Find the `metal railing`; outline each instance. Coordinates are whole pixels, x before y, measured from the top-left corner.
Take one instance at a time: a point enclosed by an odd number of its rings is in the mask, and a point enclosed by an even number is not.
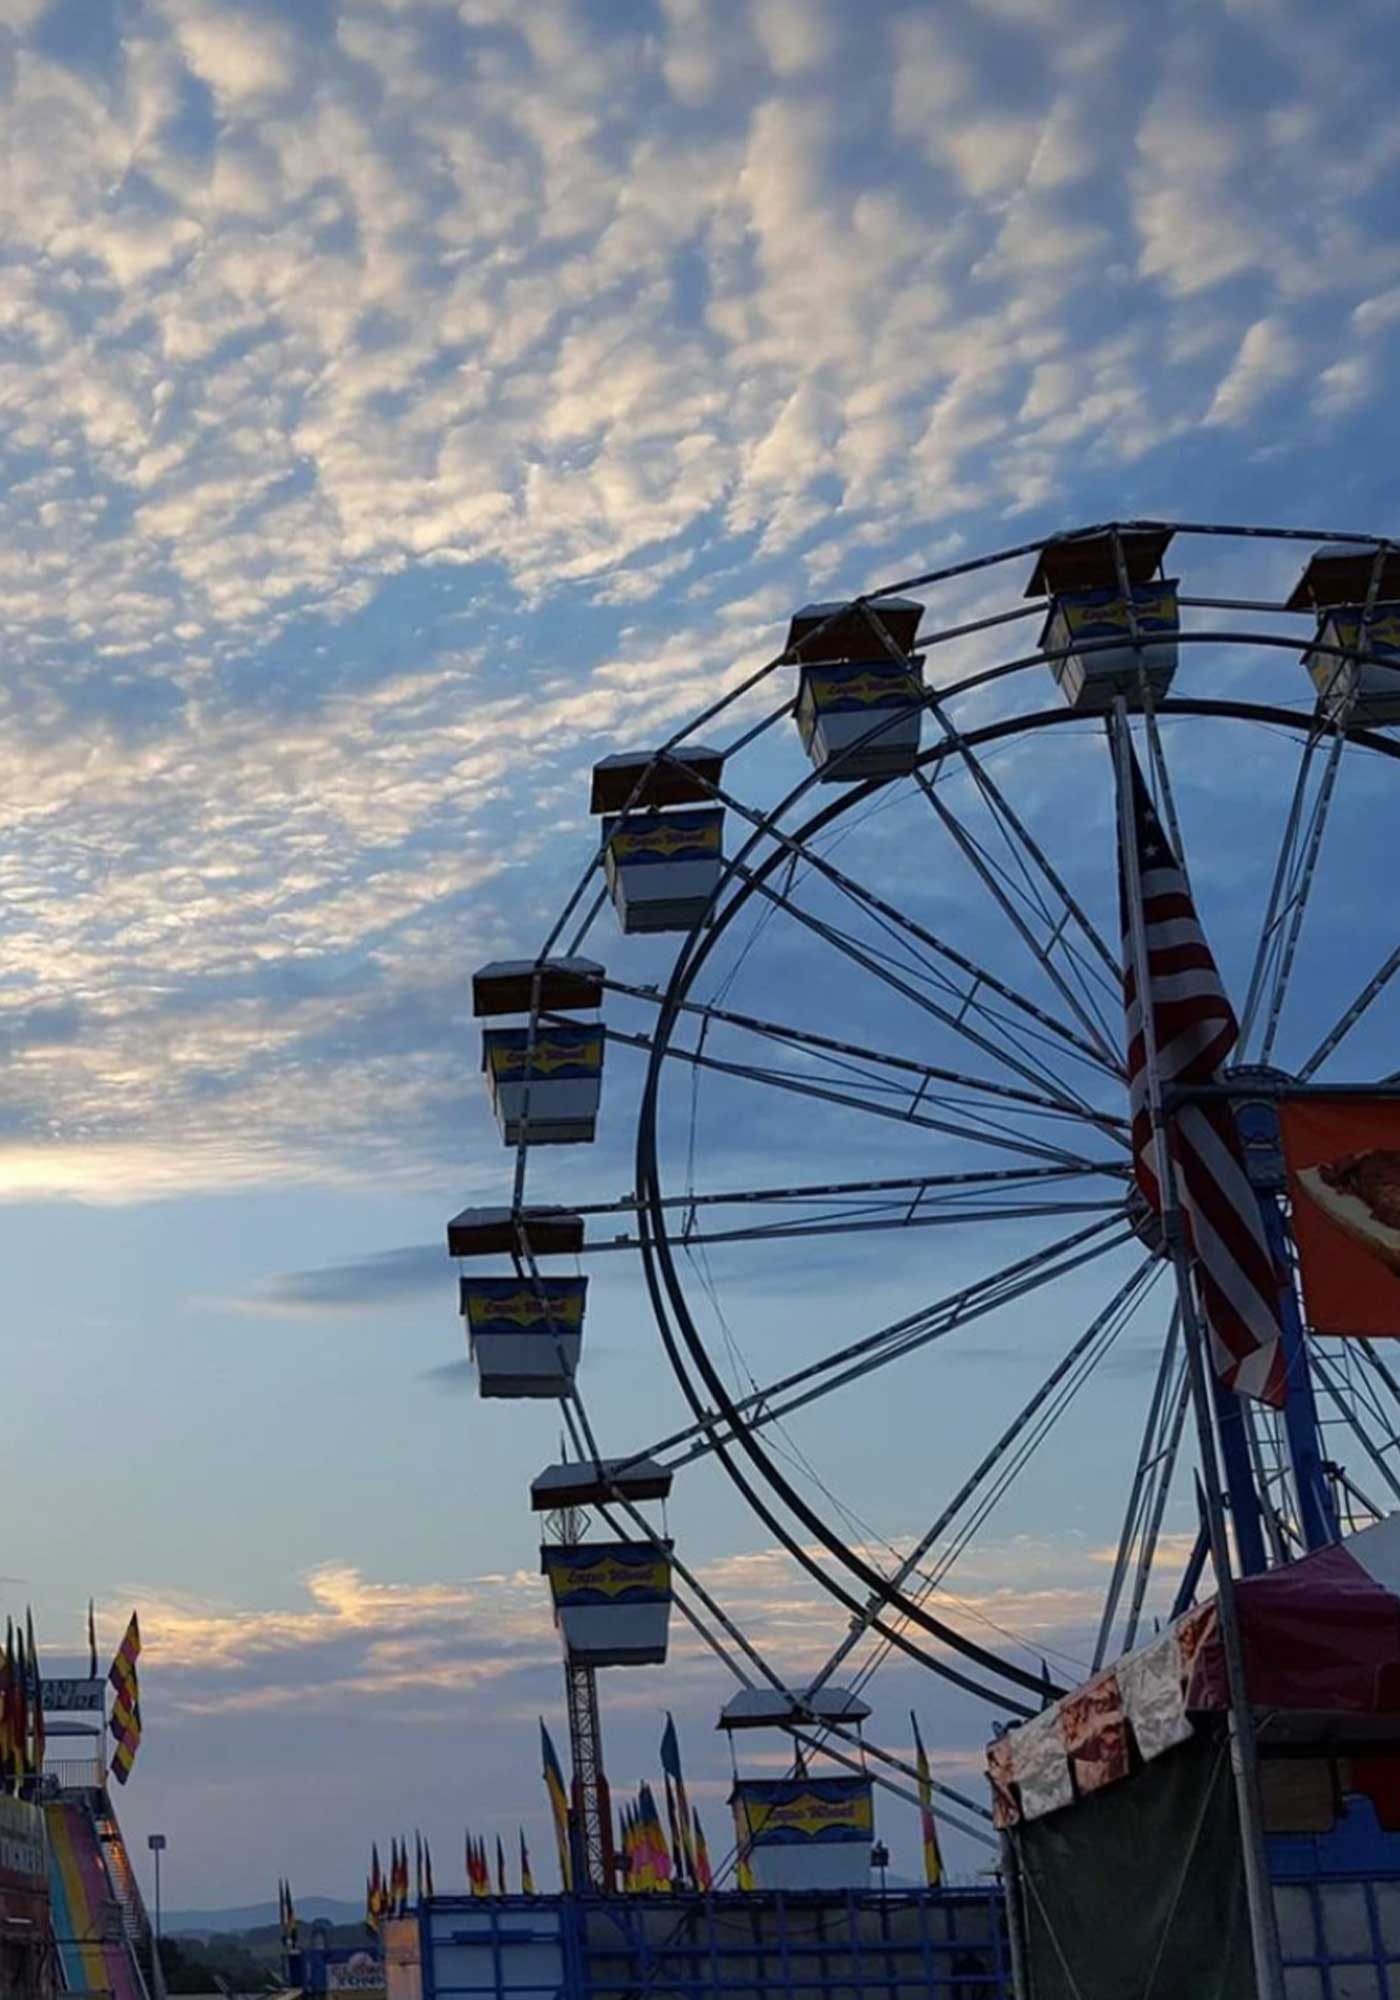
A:
[[[46,1759],[44,1767],[45,1786],[51,1785],[62,1790],[99,1789],[105,1784],[105,1771],[102,1761],[96,1758],[80,1759]]]

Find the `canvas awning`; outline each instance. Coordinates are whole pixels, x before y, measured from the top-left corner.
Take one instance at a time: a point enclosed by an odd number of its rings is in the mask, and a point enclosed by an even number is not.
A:
[[[1236,1591],[1249,1699],[1254,1709],[1337,1718],[1400,1716],[1400,1513],[1339,1543],[1272,1572],[1238,1581]],[[1227,1679],[1215,1598],[1176,1619],[1164,1632],[990,1747],[987,1762],[998,1825],[1038,1818],[1127,1775],[1134,1757],[1147,1762],[1190,1737],[1192,1714],[1207,1714],[1227,1707]]]

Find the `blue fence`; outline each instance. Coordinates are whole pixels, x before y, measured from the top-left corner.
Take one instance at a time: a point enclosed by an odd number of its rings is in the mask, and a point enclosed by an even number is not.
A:
[[[1271,1835],[1267,1843],[1289,2000],[1395,2000],[1400,1994],[1400,1835],[1382,1828],[1369,1798],[1347,1796],[1330,1829],[1313,1835]]]
[[[438,1898],[421,1912],[422,2000],[704,2000],[723,1995],[728,2000],[1010,2000],[1009,1954],[1000,1888],[992,1886],[888,1893],[675,1895],[608,1899],[528,1898]]]

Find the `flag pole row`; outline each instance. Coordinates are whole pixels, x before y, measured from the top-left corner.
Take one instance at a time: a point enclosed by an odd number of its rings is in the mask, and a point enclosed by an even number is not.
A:
[[[676,1726],[668,1710],[660,1747],[664,1817],[653,1785],[642,1780],[635,1798],[622,1806],[617,1830],[618,1890],[624,1894],[710,1893],[718,1886],[702,1822],[687,1793]],[[377,1932],[387,1919],[408,1915],[435,1894],[431,1849],[427,1837],[415,1831],[411,1879],[407,1839],[391,1838],[387,1869],[374,1842],[366,1882],[366,1924]],[[504,1838],[464,1833],[464,1871],[468,1895],[480,1898],[538,1894],[524,1827],[519,1828],[517,1890],[511,1889]],[[543,1777],[556,1838],[563,1892],[573,1892],[571,1808],[563,1771],[546,1723],[540,1718]],[[916,1716],[911,1712],[917,1769],[924,1876],[928,1887],[943,1883],[944,1869],[934,1808],[935,1784]],[[741,1890],[754,1886],[748,1846],[741,1830],[734,1854],[735,1884]],[[279,1883],[279,1914],[284,1940],[294,1942],[297,1924],[288,1883]],[[808,1775],[800,1746],[794,1768],[799,1779]]]

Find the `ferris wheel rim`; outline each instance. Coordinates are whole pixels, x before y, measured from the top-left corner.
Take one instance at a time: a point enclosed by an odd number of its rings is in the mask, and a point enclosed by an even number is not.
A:
[[[713,905],[716,920],[685,939],[660,1002],[637,1122],[637,1198],[642,1261],[655,1319],[674,1375],[697,1419],[708,1416],[726,1425],[725,1442],[715,1442],[715,1455],[750,1507],[825,1590],[850,1609],[853,1600],[805,1550],[735,1465],[729,1447],[739,1442],[766,1486],[891,1616],[918,1627],[1019,1688],[1043,1696],[1049,1676],[1032,1674],[948,1626],[863,1560],[792,1484],[745,1422],[699,1334],[675,1263],[657,1160],[656,1117],[660,1083],[668,1059],[670,1038],[692,987],[714,946],[769,872],[780,865],[785,850],[781,835],[759,867],[741,879],[742,853],[727,863]],[[1308,738],[1324,727],[1313,712],[1237,700],[1180,696],[1155,702],[1155,714],[1262,724]],[[959,752],[1086,720],[1074,710],[1058,707],[993,721],[947,737],[920,754],[913,768],[922,772]],[[888,787],[888,781],[875,778],[847,788],[785,837],[799,848],[855,807]],[[809,775],[760,820],[742,854],[777,832],[780,822],[814,781]],[[1400,744],[1371,729],[1346,729],[1345,742],[1400,760]],[[1040,656],[977,674],[938,692],[941,700],[1044,659]],[[707,1409],[672,1335],[662,1292],[684,1346],[712,1399]],[[917,1646],[916,1657],[966,1688],[969,1678],[949,1669],[948,1663]],[[1238,643],[1297,644],[1276,634],[1229,634]],[[870,1627],[901,1645],[895,1628],[868,1616],[868,1604],[860,1608]],[[977,1685],[968,1689],[1003,1709],[1019,1704]],[[1219,640],[1227,635],[1181,635]]]

